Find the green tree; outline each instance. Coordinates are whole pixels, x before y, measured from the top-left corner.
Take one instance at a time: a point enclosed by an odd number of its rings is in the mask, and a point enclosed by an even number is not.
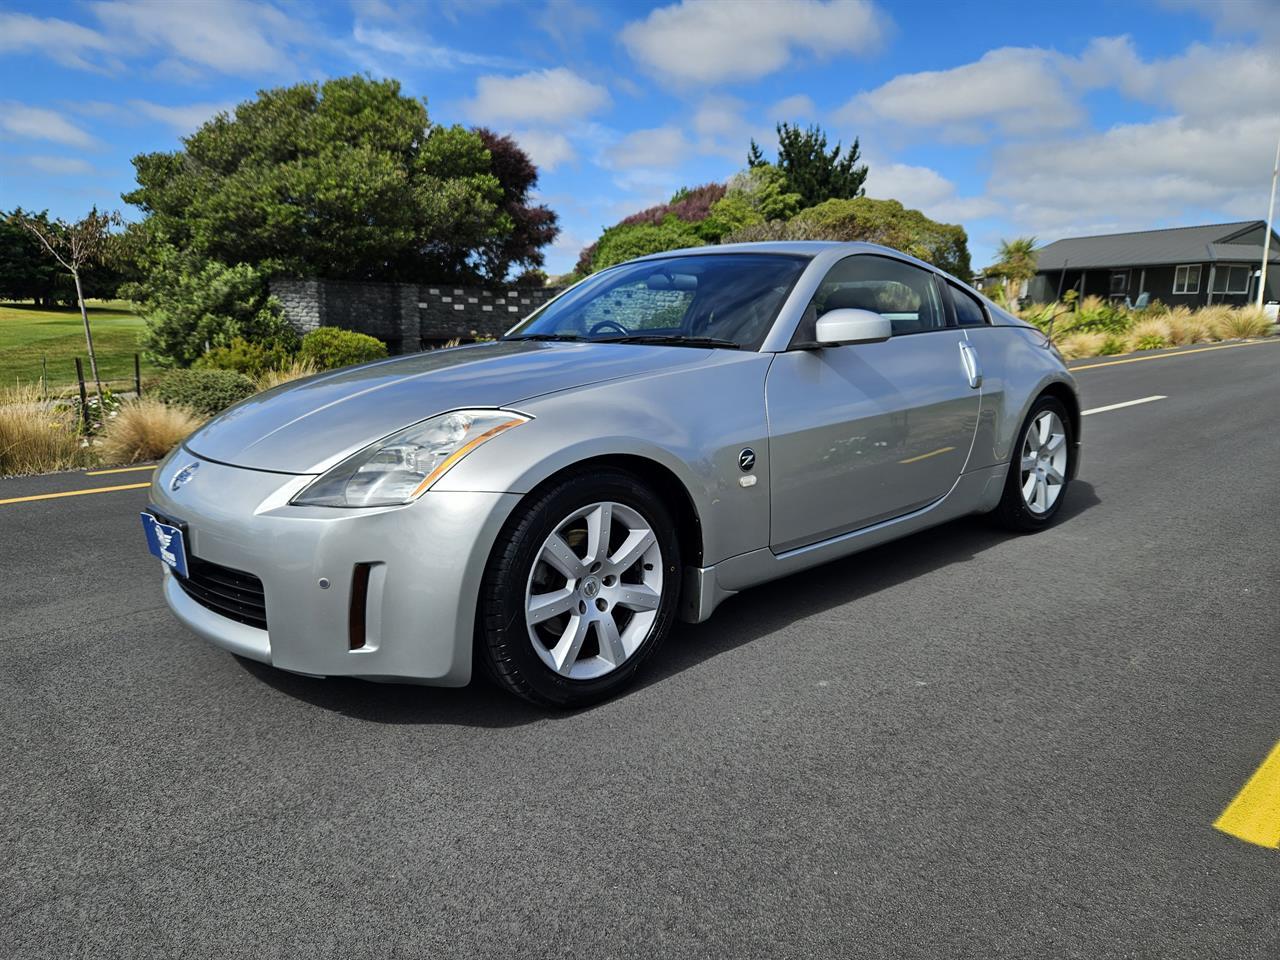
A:
[[[768,162],[760,162],[735,175],[729,182],[725,196],[713,205],[702,228],[703,235],[718,242],[725,235],[746,227],[774,220],[785,220],[795,215],[801,207],[801,196],[787,190],[787,181],[781,170]]]
[[[682,220],[669,213],[660,223],[641,222],[620,224],[606,230],[594,246],[591,262],[592,270],[597,271],[633,258],[664,251],[701,245],[704,240],[696,225]]]
[[[839,141],[830,151],[826,134],[816,124],[804,129],[782,121],[777,126],[778,145],[776,165],[785,176],[788,191],[798,193],[803,207],[809,207],[831,199],[850,199],[864,196],[864,185],[869,169],[866,164],[860,164],[860,144],[856,137],[846,153]],[[759,147],[752,141],[748,161],[749,167],[759,167],[764,161]]]
[[[147,326],[143,344],[149,356],[162,365],[189,366],[208,351],[232,347],[237,338],[292,353],[297,347],[297,335],[284,319],[280,304],[268,294],[265,274],[249,264],[228,265],[165,245],[150,248],[143,263],[146,280],[124,287],[125,294],[141,302]]]
[[[961,226],[934,222],[919,211],[906,208],[898,201],[861,197],[854,199],[832,200],[802,211],[789,221],[775,220],[743,228],[725,237],[725,242],[798,239],[872,242],[894,248],[933,264],[963,280],[970,278],[970,257],[967,245],[967,235]]]
[[[138,188],[124,196],[146,214],[148,238],[226,264],[251,263],[270,272],[344,279],[466,279],[471,267],[468,254],[484,241],[511,228],[510,220],[500,208],[505,196],[479,133],[431,124],[424,103],[401,95],[398,83],[355,76],[267,91],[206,123],[177,152],[144,154],[134,158]]]
[[[987,269],[986,274],[1003,278],[1005,298],[1010,302],[1016,300],[1023,281],[1029,280],[1036,275],[1038,258],[1035,237],[1020,237],[1010,241],[1002,239],[999,246],[997,263]]]
[[[59,286],[59,266],[45,251],[34,235],[22,225],[24,219],[36,221],[49,228],[47,213],[31,214],[18,207],[8,214],[0,214],[0,299],[13,300],[31,300],[38,306],[50,305]]]

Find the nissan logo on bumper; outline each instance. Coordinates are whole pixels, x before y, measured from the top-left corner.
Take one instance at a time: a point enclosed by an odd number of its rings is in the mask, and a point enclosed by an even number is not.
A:
[[[175,492],[192,480],[199,466],[199,462],[193,462],[179,470],[173,477],[170,483],[171,492]]]

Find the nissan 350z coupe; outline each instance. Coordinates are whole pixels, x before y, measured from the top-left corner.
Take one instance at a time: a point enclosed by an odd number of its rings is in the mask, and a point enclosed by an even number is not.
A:
[[[509,691],[544,705],[581,706],[616,692],[658,649],[676,618],[699,623],[738,591],[970,513],[988,513],[1014,531],[1038,531],[1054,521],[1079,462],[1080,411],[1073,379],[1045,336],[955,279],[911,257],[874,245],[805,242],[722,246],[650,256],[597,273],[538,309],[498,341],[397,357],[313,376],[257,395],[223,412],[191,437],[158,468],[143,523],[150,548],[163,562],[165,600],[187,628],[234,654],[302,674],[464,685],[476,665]]]

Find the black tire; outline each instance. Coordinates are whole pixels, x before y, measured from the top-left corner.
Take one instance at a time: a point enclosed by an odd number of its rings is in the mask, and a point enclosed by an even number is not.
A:
[[[658,649],[674,623],[680,587],[681,560],[674,522],[662,501],[635,476],[612,467],[570,474],[543,489],[535,490],[518,506],[499,533],[482,581],[477,615],[476,656],[491,679],[506,690],[539,705],[566,708],[583,707],[611,697],[631,683],[646,660]],[[654,534],[662,556],[663,586],[656,615],[645,639],[622,664],[600,678],[576,680],[556,672],[536,653],[525,617],[526,590],[533,566],[544,543],[553,531],[576,510],[598,502],[619,502],[640,514]]]
[[[1072,422],[1063,404],[1053,396],[1041,396],[1033,405],[1017,436],[1011,455],[1008,473],[1000,503],[991,514],[992,519],[1002,527],[1019,533],[1033,533],[1049,527],[1058,515],[1067,496],[1075,452]],[[1064,427],[1067,464],[1061,489],[1056,499],[1046,511],[1037,513],[1029,508],[1022,494],[1021,456],[1027,435],[1037,417],[1047,410],[1055,413]]]

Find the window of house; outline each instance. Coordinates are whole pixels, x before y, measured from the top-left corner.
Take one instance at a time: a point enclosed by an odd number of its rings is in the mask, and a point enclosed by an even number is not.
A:
[[[1176,267],[1174,280],[1173,291],[1174,295],[1183,294],[1195,294],[1199,292],[1201,267],[1198,263],[1191,265],[1180,265]]]
[[[1110,294],[1113,296],[1123,296],[1127,294],[1129,286],[1130,276],[1129,271],[1113,271],[1110,275]]]
[[[1246,294],[1248,290],[1251,268],[1247,266],[1232,266],[1218,265],[1214,272],[1212,291],[1216,294]]]
[[[953,284],[949,284],[951,296],[956,315],[957,323],[961,326],[976,326],[985,325],[987,321],[984,309],[979,301],[971,295]]]

